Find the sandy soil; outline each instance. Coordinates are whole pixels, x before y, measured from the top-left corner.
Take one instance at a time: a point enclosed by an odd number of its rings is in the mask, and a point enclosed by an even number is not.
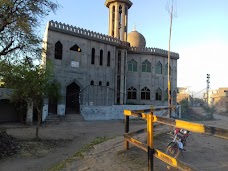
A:
[[[23,157],[17,156],[4,160],[0,161],[0,171],[40,171],[47,170],[57,163],[76,153],[82,146],[91,142],[94,138],[106,136],[115,138],[95,146],[94,149],[84,153],[84,158],[78,158],[62,170],[72,170],[87,171],[85,170],[97,171],[108,170],[113,171],[119,170],[130,171],[147,170],[147,154],[143,151],[135,147],[130,148],[128,151],[124,151],[123,146],[124,121],[107,121],[85,122],[81,122],[62,122],[58,124],[49,124],[40,128],[40,137],[43,139],[59,139],[68,140],[65,145],[46,155],[41,157]],[[198,134],[192,134],[189,138],[187,144],[186,151],[179,159],[202,170],[211,170],[222,171],[228,170],[228,140],[221,139],[209,136]],[[2,127],[7,127],[7,133],[19,139],[29,139],[34,138],[35,132],[35,127],[27,127],[20,125],[0,125]],[[166,133],[155,140],[155,147],[163,151],[170,140],[170,138]],[[222,118],[219,116],[221,120],[202,122],[205,124],[222,127],[228,129],[228,117]],[[135,121],[131,123],[130,131],[138,130],[146,126],[145,122],[141,121]],[[161,171],[166,170],[167,165],[155,159],[155,170]],[[164,128],[158,126],[156,132],[163,132]],[[145,136],[141,135],[138,138],[145,142]]]
[[[131,147],[129,151],[124,151],[123,146],[123,137],[118,137],[116,138],[101,144],[95,146],[95,149],[92,150],[85,154],[83,158],[76,160],[70,165],[69,164],[63,171],[71,171],[75,170],[84,171],[90,170],[94,171],[107,170],[116,171],[114,170],[129,171],[136,171],[140,170],[144,171],[148,170],[147,163],[147,154],[141,150],[135,147]],[[187,142],[186,152],[183,152],[183,155],[178,158],[189,165],[200,170],[211,171],[228,171],[228,140],[221,139],[210,136],[192,133],[189,138]],[[156,148],[162,151],[165,151],[166,146],[170,140],[171,137],[167,134],[161,134],[164,131],[164,126],[155,128],[155,132],[160,134],[156,139],[154,143]],[[155,160],[154,165],[155,163],[154,171],[161,171],[168,170],[167,165],[161,162],[162,161]],[[140,140],[146,142],[146,135],[142,135],[137,137],[137,139],[142,139]],[[217,122],[221,125],[220,121],[213,121],[208,123],[215,126]]]

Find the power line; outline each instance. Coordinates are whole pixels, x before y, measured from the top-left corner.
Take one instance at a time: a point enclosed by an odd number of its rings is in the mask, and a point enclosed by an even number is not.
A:
[[[206,88],[203,89],[193,94],[194,95],[201,93],[203,90],[204,92]]]

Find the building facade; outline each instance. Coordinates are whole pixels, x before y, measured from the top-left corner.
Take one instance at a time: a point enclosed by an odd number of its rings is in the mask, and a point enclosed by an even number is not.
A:
[[[210,91],[208,94],[209,98],[208,97],[208,102],[210,106],[215,108],[218,112],[224,112],[228,111],[228,88],[218,88],[220,89]],[[205,99],[207,97],[206,93],[205,95]]]
[[[177,99],[177,103],[179,103],[183,100],[188,100],[189,103],[191,98],[192,98],[189,93],[189,88],[187,87],[178,87],[177,90],[178,88]]]
[[[146,47],[146,40],[144,36],[134,29],[132,32],[128,33],[128,11],[133,4],[130,0],[106,0],[105,4],[109,11],[109,18],[108,35],[106,35],[54,21],[50,21],[47,25],[43,40],[43,48],[47,51],[43,55],[43,65],[49,60],[53,63],[55,80],[61,84],[61,93],[62,97],[57,101],[48,100],[45,111],[49,113],[55,113],[62,115],[75,113],[80,114],[81,106],[107,106],[133,104],[145,105],[147,104],[156,106],[167,105],[168,97],[168,89],[167,84],[168,80],[168,51],[162,49]],[[177,84],[177,61],[179,58],[179,54],[171,52],[170,68],[171,70],[171,93],[174,105],[176,104]]]

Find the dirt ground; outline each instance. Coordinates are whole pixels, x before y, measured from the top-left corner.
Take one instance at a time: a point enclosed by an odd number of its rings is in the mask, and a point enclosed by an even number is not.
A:
[[[105,136],[111,139],[100,144],[93,146],[95,148],[83,153],[83,158],[79,157],[67,165],[63,170],[72,170],[84,171],[89,170],[94,171],[111,170],[130,171],[147,170],[147,154],[143,151],[135,147],[130,148],[128,151],[124,151],[123,146],[124,121],[99,121],[87,122],[83,121],[77,122],[62,122],[57,124],[47,124],[40,128],[40,137],[45,140],[61,140],[61,145],[56,148],[41,155],[25,156],[17,155],[8,159],[0,160],[0,171],[44,171],[54,167],[54,165],[73,155],[78,151],[86,144],[88,144],[97,137],[103,137]],[[191,134],[187,143],[186,152],[179,158],[183,161],[202,170],[209,170],[223,171],[228,170],[228,140],[221,139],[209,136],[198,134]],[[23,125],[14,124],[0,125],[0,127],[6,128],[7,133],[18,139],[23,140],[31,139],[35,137],[35,127],[27,127]],[[168,143],[171,139],[167,134],[160,134],[155,140],[155,147],[163,151]],[[203,122],[206,124],[221,127],[228,129],[228,118],[223,116],[215,116],[219,120]],[[133,121],[130,125],[130,132],[144,128],[146,125],[144,121]],[[167,165],[155,159],[155,170],[161,171],[166,170]],[[159,126],[155,128],[157,133],[161,133],[165,131],[164,127]],[[145,135],[139,135],[139,139],[145,142]]]

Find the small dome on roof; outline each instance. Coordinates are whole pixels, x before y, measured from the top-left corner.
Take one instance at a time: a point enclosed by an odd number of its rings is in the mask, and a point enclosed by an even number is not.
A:
[[[134,30],[128,34],[127,39],[128,43],[129,42],[131,47],[143,47],[143,49],[146,45],[146,41],[145,38],[142,34],[135,30],[135,27]]]

